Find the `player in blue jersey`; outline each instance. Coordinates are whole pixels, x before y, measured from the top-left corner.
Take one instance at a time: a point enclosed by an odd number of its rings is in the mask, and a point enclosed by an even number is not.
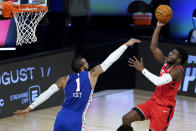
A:
[[[54,131],[81,131],[84,129],[85,119],[85,114],[92,99],[93,91],[97,81],[99,75],[106,71],[125,51],[127,47],[131,46],[135,43],[141,43],[141,41],[136,39],[130,39],[130,40],[121,46],[108,56],[106,60],[102,63],[101,64],[96,66],[88,72],[88,65],[87,61],[83,58],[79,57],[72,61],[71,65],[72,69],[75,73],[64,77],[61,77],[44,92],[28,107],[24,110],[19,110],[14,113],[17,115],[23,115],[26,117],[29,112],[42,103],[48,99],[53,94],[61,89],[65,91],[66,97],[64,102],[62,105],[62,109],[58,112],[54,126]]]

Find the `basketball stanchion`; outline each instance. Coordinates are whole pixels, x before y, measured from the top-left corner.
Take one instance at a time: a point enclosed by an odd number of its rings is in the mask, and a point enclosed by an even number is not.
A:
[[[48,8],[44,6],[38,5],[12,5],[12,2],[10,1],[5,1],[7,2],[2,2],[2,13],[4,17],[9,18],[10,18],[14,17],[16,23],[17,31],[17,36],[16,45],[18,45],[22,46],[22,44],[29,44],[33,43],[37,41],[36,33],[36,29],[38,24],[48,10]]]

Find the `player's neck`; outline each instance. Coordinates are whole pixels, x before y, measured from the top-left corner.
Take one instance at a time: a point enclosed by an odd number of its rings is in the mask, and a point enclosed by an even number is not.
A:
[[[79,72],[82,72],[86,70],[83,69]]]
[[[168,68],[175,67],[181,64],[177,63],[173,63],[175,64],[170,64],[169,63]]]

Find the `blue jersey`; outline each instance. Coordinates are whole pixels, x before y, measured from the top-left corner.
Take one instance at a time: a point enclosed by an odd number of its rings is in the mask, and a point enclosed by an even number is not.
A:
[[[80,112],[84,112],[86,107],[87,109],[89,104],[90,104],[92,97],[93,90],[92,90],[89,77],[89,73],[86,71],[82,71],[84,72],[77,73],[70,75],[69,76],[66,86],[64,89],[65,95],[66,95],[65,100],[63,104],[63,107],[74,111]]]
[[[84,129],[85,119],[85,114],[88,108],[88,107],[92,100],[93,90],[91,87],[89,76],[89,72],[85,71],[82,72],[69,75],[67,83],[65,88],[64,89],[65,94],[66,94],[65,100],[62,106],[64,107],[59,111],[59,112],[56,118],[56,120],[54,126],[54,131],[80,131]]]

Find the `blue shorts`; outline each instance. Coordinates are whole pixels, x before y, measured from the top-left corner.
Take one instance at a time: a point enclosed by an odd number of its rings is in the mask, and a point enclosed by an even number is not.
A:
[[[62,108],[58,113],[56,118],[53,131],[81,131],[82,129],[82,113],[73,111],[65,108]]]

